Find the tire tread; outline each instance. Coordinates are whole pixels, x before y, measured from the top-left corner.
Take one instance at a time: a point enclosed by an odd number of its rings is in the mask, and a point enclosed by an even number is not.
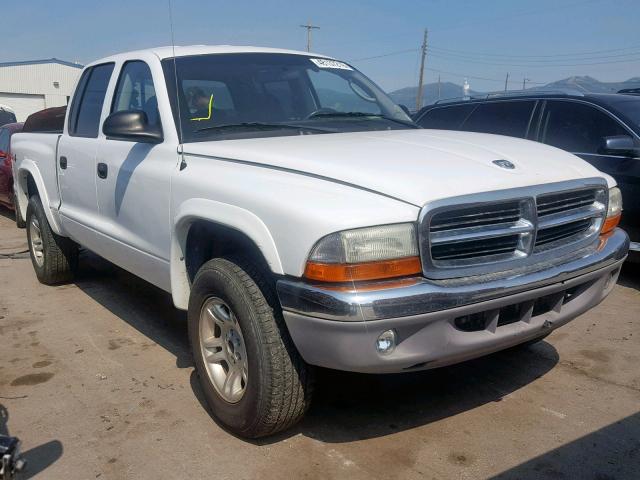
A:
[[[270,389],[264,396],[261,411],[254,422],[243,432],[244,436],[255,438],[270,435],[290,427],[301,419],[309,407],[314,387],[313,372],[298,353],[288,332],[281,312],[272,279],[265,272],[265,268],[248,257],[241,255],[212,259],[201,267],[201,271],[212,269],[218,270],[221,266],[230,273],[231,281],[237,281],[241,290],[247,294],[256,311],[261,343],[269,359],[266,370],[271,374]]]

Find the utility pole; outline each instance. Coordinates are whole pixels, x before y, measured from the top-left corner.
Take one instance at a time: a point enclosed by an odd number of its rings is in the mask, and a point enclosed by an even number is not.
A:
[[[505,86],[504,91],[506,92],[508,89],[508,82],[509,78],[509,74],[507,71],[505,82]]]
[[[318,29],[321,27],[312,25],[310,19],[306,25],[300,25],[300,27],[308,29],[307,30],[307,49],[308,53],[311,49],[311,31],[314,29]]]
[[[424,70],[426,53],[427,51],[427,43],[428,31],[425,27],[423,41],[421,48],[421,64],[420,71],[418,88],[416,102],[416,110],[420,110],[422,106],[423,88]]]
[[[523,77],[523,85],[522,89],[525,90],[526,88],[526,83],[527,81],[531,81],[531,79],[525,77],[524,79]]]
[[[438,79],[438,100],[442,99],[441,98],[441,77],[439,74]]]

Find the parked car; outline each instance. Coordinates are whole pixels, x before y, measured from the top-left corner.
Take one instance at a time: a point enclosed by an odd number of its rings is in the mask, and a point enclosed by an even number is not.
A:
[[[0,126],[2,126],[11,123],[16,123],[17,121],[14,110],[10,106],[0,104]]]
[[[62,133],[64,126],[64,122],[67,106],[61,106],[57,107],[52,107],[34,113],[29,116],[24,123],[23,132]]]
[[[491,95],[484,98],[440,103],[423,108],[413,117],[423,128],[457,130],[491,133],[529,139],[564,149],[582,158],[600,170],[614,177],[622,193],[625,209],[620,226],[627,231],[632,240],[630,260],[640,261],[640,97],[636,96],[637,90],[630,89],[623,94],[601,94],[526,92]]]
[[[375,84],[347,63],[311,53],[254,47],[196,46],[144,50],[112,56],[87,65],[82,73],[67,115],[63,134],[21,133],[15,139],[17,197],[26,215],[29,248],[36,276],[45,285],[71,280],[77,266],[79,244],[170,293],[177,308],[187,310],[189,339],[205,398],[219,421],[238,436],[259,437],[287,428],[302,417],[311,399],[314,366],[359,372],[400,373],[443,366],[540,339],[600,302],[612,290],[629,247],[628,236],[617,227],[622,202],[615,180],[572,154],[542,144],[484,134],[420,130]]]
[[[10,209],[14,210],[16,204],[13,183],[13,176],[12,172],[13,164],[13,156],[11,150],[11,145],[10,140],[13,135],[21,131],[23,127],[23,123],[9,123],[0,127],[0,205]],[[19,227],[25,227],[24,222],[20,214],[16,213],[16,221]]]

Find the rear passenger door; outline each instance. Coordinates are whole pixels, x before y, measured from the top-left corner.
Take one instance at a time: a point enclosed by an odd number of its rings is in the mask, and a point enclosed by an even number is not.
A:
[[[96,172],[96,157],[101,116],[107,89],[114,67],[114,63],[106,63],[87,68],[83,73],[76,89],[65,128],[65,134],[61,137],[58,147],[57,169],[61,200],[60,213],[64,228],[72,238],[81,244],[91,248],[93,243],[92,231],[97,227]]]
[[[539,141],[566,150],[582,158],[600,170],[614,177],[622,192],[624,212],[622,222],[629,227],[636,229],[640,228],[640,181],[640,158],[608,154],[603,151],[604,138],[608,136],[623,135],[635,137],[621,122],[597,106],[578,101],[558,100],[547,100],[542,114],[540,126]]]

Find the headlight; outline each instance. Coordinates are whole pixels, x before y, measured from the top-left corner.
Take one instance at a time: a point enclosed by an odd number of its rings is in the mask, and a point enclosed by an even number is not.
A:
[[[613,230],[620,223],[622,208],[622,198],[621,193],[618,187],[609,188],[609,195],[607,216],[602,228],[601,233],[607,233]]]
[[[342,282],[391,278],[421,273],[421,266],[418,249],[415,223],[405,223],[348,230],[331,234],[319,240],[312,250],[305,269],[305,277],[310,279],[329,282]]]

